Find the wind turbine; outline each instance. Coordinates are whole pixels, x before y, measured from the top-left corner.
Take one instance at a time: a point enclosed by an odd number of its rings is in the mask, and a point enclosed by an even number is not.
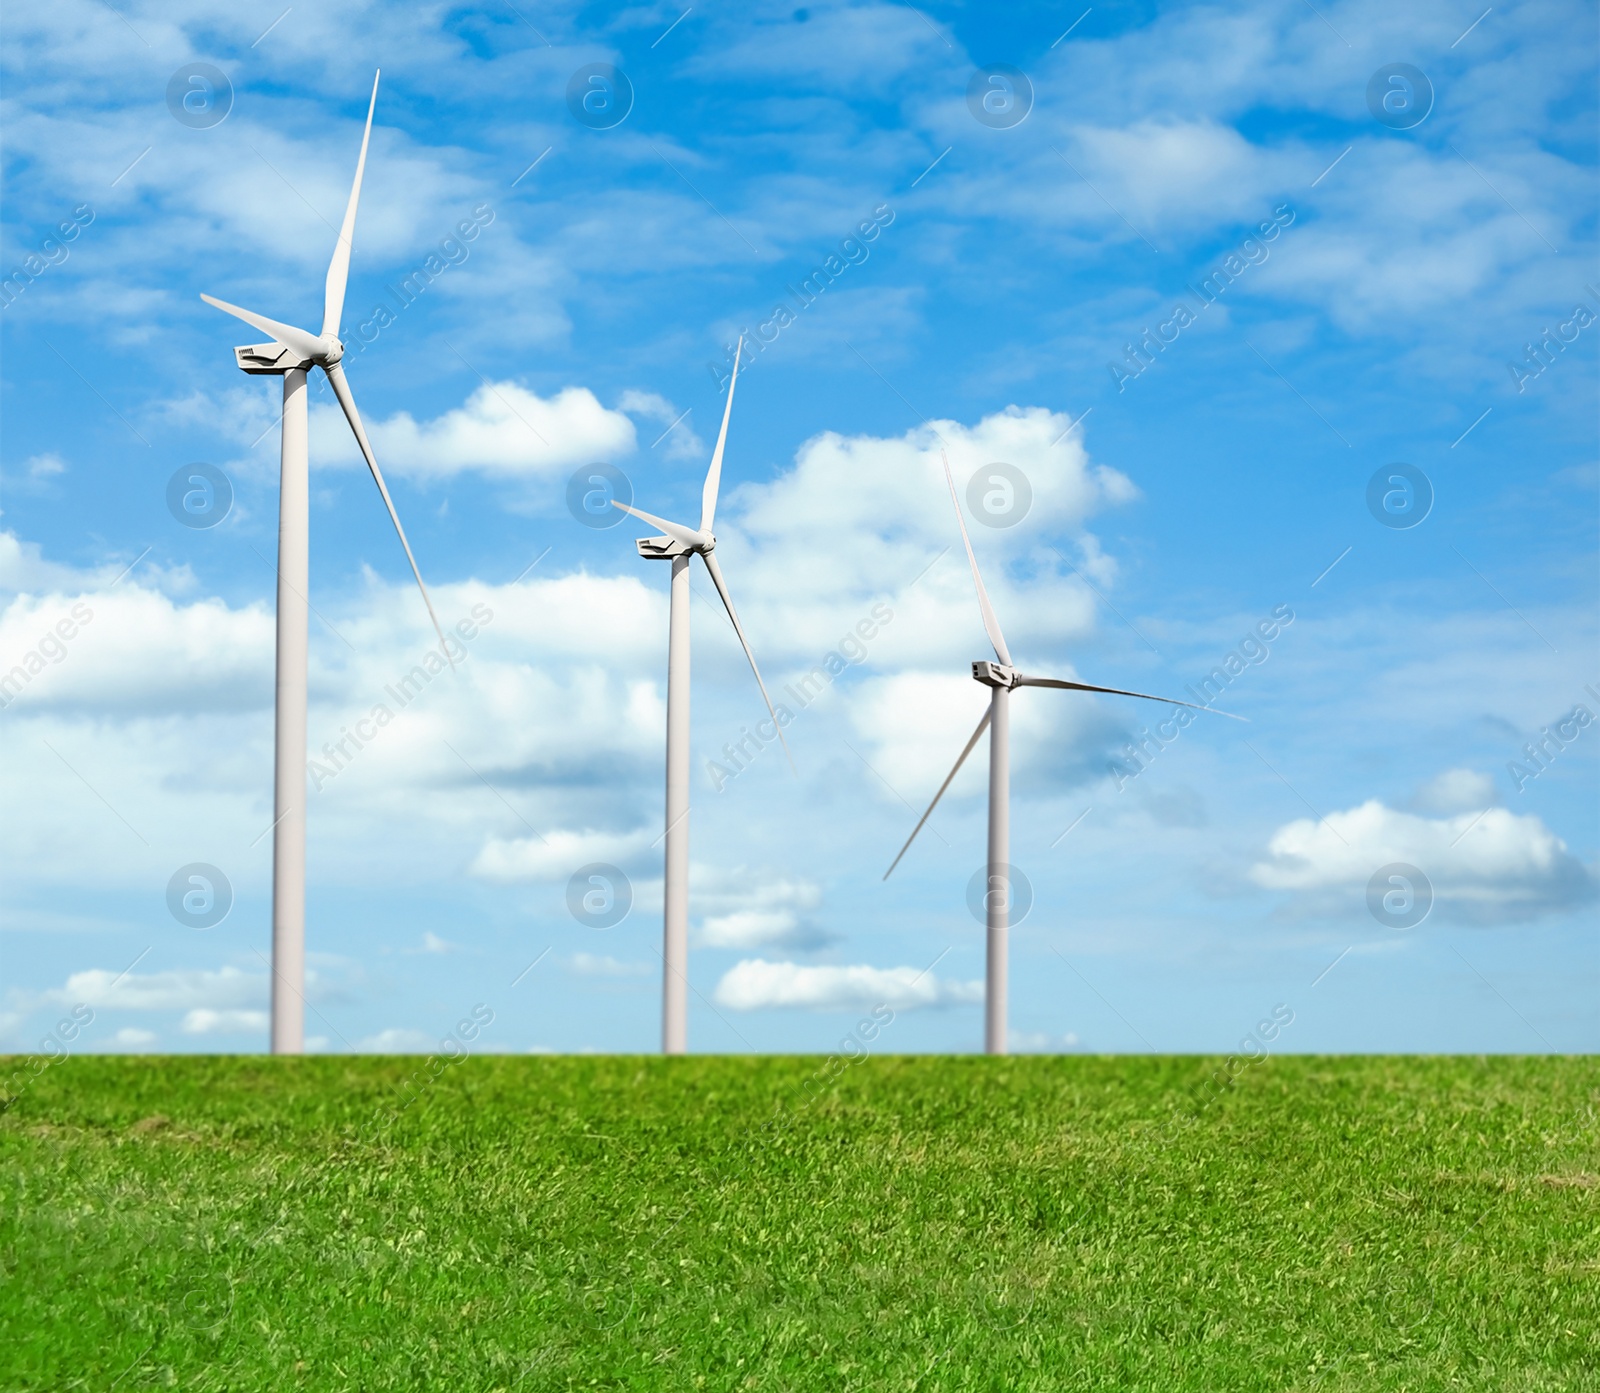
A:
[[[322,331],[317,335],[203,294],[203,301],[273,336],[273,343],[235,348],[238,367],[249,375],[281,375],[283,384],[276,638],[275,753],[272,932],[271,1048],[274,1055],[304,1052],[304,943],[309,525],[307,372],[314,366],[322,369],[341,406],[379,490],[422,593],[448,663],[455,665],[369,442],[341,364],[344,348],[338,335],[348,276],[353,235],[378,86],[376,74],[352,190],[326,277]]]
[[[1030,676],[1016,670],[981,578],[964,520],[947,457],[941,452],[948,484],[975,584],[982,621],[999,662],[973,661],[973,679],[990,688],[990,705],[949,773],[883,878],[886,882],[985,731],[991,731],[985,912],[986,924],[985,1051],[990,1054],[1007,1054],[1008,945],[1012,871],[1009,865],[1009,695],[1015,687],[1041,687],[1129,696],[1228,715],[1193,703],[1063,679]]]
[[[660,529],[666,535],[636,540],[637,552],[646,560],[671,560],[668,670],[665,834],[662,1049],[667,1055],[687,1052],[687,980],[690,642],[690,558],[698,554],[719,594],[746,655],[792,769],[793,763],[782,729],[741,626],[715,554],[716,539],[712,530],[742,342],[740,337],[720,431],[703,488],[701,517],[698,529],[676,524],[613,499],[616,507]]]

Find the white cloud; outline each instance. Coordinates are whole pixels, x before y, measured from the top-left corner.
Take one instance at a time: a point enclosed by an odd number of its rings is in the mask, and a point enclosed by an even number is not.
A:
[[[381,702],[399,713],[332,778],[312,785],[329,875],[347,884],[425,876],[445,861],[489,882],[559,884],[590,860],[641,867],[661,828],[635,826],[641,780],[659,786],[664,710],[660,656],[666,597],[634,569],[615,576],[536,573],[517,585],[491,586],[472,580],[434,588],[446,626],[482,607],[494,616],[468,646],[469,660],[400,711],[389,693],[431,643],[425,612],[407,578],[366,573],[353,591],[316,601],[346,643],[317,628],[312,637],[309,742],[314,760]],[[37,548],[0,532],[0,564],[29,586],[0,611],[0,659],[25,655],[80,595],[93,613],[59,663],[46,656],[12,712],[51,743],[20,741],[16,779],[58,790],[55,799],[7,819],[7,834],[40,883],[57,883],[90,796],[60,763],[79,767],[146,841],[159,826],[250,846],[270,823],[271,712],[274,627],[269,597],[248,606],[215,598],[184,601],[109,566],[82,570],[46,562]],[[730,490],[723,529],[729,579],[776,693],[785,651],[812,667],[886,595],[895,607],[862,672],[891,673],[928,656],[946,662],[950,700],[977,695],[963,672],[983,639],[934,437],[921,431],[896,438],[817,436],[773,482]],[[1093,626],[1094,598],[1041,543],[1042,527],[1076,529],[1092,511],[1133,496],[1125,477],[1092,465],[1064,415],[1013,408],[969,426],[939,422],[964,498],[966,477],[984,461],[1013,462],[1034,481],[1033,509],[1020,528],[974,530],[1014,645],[1043,653],[1045,671],[1064,671],[1049,649]],[[807,952],[829,941],[811,918],[815,898],[767,894],[761,885],[793,878],[782,869],[695,899],[704,941],[735,950]],[[732,632],[701,622],[697,646],[697,710],[760,712]],[[139,843],[106,813],[108,848],[91,873],[105,883],[127,884]],[[971,724],[964,719],[897,759],[937,780]],[[1016,718],[1019,747],[1035,720],[1072,743],[1071,700],[1033,702]],[[865,739],[898,738],[893,702],[873,697],[866,706],[881,718]]]
[[[547,400],[511,381],[481,385],[462,406],[421,424],[404,410],[386,419],[364,420],[375,453],[385,473],[424,479],[447,478],[464,471],[476,471],[497,479],[547,478],[582,464],[630,455],[637,446],[634,425],[627,415],[603,407],[588,388],[568,387]],[[363,462],[344,417],[335,405],[320,405],[312,412],[312,459],[356,467]]]
[[[630,860],[650,845],[652,834],[647,830],[621,834],[593,830],[571,831],[558,829],[541,836],[510,839],[491,838],[478,853],[470,868],[471,873],[496,882],[554,882],[567,880],[579,866],[591,863],[618,864]]]
[[[1489,365],[1416,329],[1458,303],[1473,302],[1475,323],[1521,345],[1529,304],[1560,305],[1578,286],[1552,252],[1579,240],[1589,174],[1564,138],[1588,73],[1560,39],[1565,11],[1549,6],[1450,76],[1419,138],[1395,139],[1375,127],[1365,107],[1365,85],[1375,68],[1401,53],[1447,52],[1461,33],[1444,9],[1380,13],[1371,6],[1340,6],[1331,19],[1355,46],[1342,44],[1306,5],[1184,6],[1104,40],[1078,31],[1031,69],[1040,100],[1032,124],[1062,116],[1075,124],[1053,143],[1073,160],[1074,173],[1043,140],[994,144],[986,161],[941,168],[947,207],[973,217],[1004,216],[1057,242],[1072,238],[1103,269],[1102,248],[1144,235],[1196,275],[1286,198],[1301,216],[1261,270],[1246,279],[1240,293],[1305,301],[1346,330],[1427,344],[1405,367],[1458,380]],[[938,149],[967,122],[959,100],[946,101]],[[1535,89],[1547,95],[1535,117],[1520,113],[1508,94]],[[1285,97],[1313,122],[1260,122],[1260,112],[1284,109]],[[1048,93],[1073,93],[1068,106],[1054,104]]]
[[[915,805],[923,789],[932,797],[979,722],[987,705],[987,691],[959,672],[912,672],[898,673],[868,682],[849,711],[855,729],[874,744],[873,765],[892,789],[903,790]],[[956,792],[971,792],[987,779],[987,743],[983,741],[967,759]],[[895,796],[888,790],[880,790],[886,799]]]
[[[803,536],[813,543],[833,543],[844,552],[863,534],[888,540],[937,538],[940,546],[959,540],[940,453],[946,451],[964,507],[968,482],[980,465],[1001,461],[1015,466],[1027,476],[1033,497],[1027,514],[1013,526],[974,528],[975,543],[1014,550],[1020,538],[1032,543],[1040,530],[1077,529],[1098,510],[1138,497],[1132,482],[1117,470],[1091,464],[1081,442],[1082,432],[1068,432],[1074,418],[1044,408],[1011,406],[970,426],[947,419],[934,420],[899,437],[845,436],[825,431],[802,444],[793,468],[766,485],[748,485],[740,490],[744,526],[755,536]]]
[[[1059,1035],[1041,1031],[1026,1032],[1013,1030],[1007,1033],[1010,1049],[1017,1053],[1056,1053],[1074,1049],[1079,1044],[1079,1037],[1074,1031]]]
[[[309,746],[314,760],[382,702],[396,715],[331,778],[313,778],[322,846],[340,846],[332,873],[355,883],[447,859],[460,867],[482,854],[480,872],[492,879],[543,875],[534,834],[573,816],[592,828],[628,826],[637,808],[611,791],[659,765],[664,716],[657,657],[665,616],[665,599],[636,576],[598,577],[580,571],[494,587],[471,581],[434,590],[441,617],[449,627],[470,614],[480,628],[456,674],[443,673],[404,707],[390,691],[427,652],[433,637],[413,584],[366,574],[355,592],[317,604],[346,643],[320,628],[311,637]],[[13,729],[8,774],[17,786],[48,790],[48,797],[8,801],[1,824],[17,863],[41,886],[90,875],[102,883],[129,884],[141,846],[161,833],[201,846],[238,881],[239,847],[250,847],[271,822],[273,620],[267,603],[238,608],[213,598],[186,604],[116,573],[59,566],[8,534],[0,533],[0,563],[50,584],[45,593],[0,600],[0,681],[22,666],[5,688]],[[616,860],[642,838],[613,837],[593,859]],[[81,854],[87,827],[106,841],[86,871]],[[73,638],[61,639],[56,626],[82,603]],[[413,815],[401,825],[395,798],[408,795]],[[89,777],[112,813],[70,771]],[[375,818],[388,835],[374,839]]]
[[[833,966],[804,966],[789,962],[772,962],[757,958],[742,960],[726,973],[715,988],[714,1001],[731,1010],[748,1011],[784,1007],[827,1011],[886,1005],[896,1010],[971,1004],[983,1001],[983,984],[979,981],[962,982],[942,981],[931,972],[910,967],[880,969],[867,965]]]
[[[387,1054],[412,1054],[429,1053],[439,1044],[438,1040],[421,1030],[407,1028],[391,1027],[364,1038],[358,1042],[356,1049],[361,1052]]]
[[[619,402],[619,409],[631,415],[642,416],[658,424],[666,434],[654,433],[650,449],[660,449],[667,460],[694,459],[709,462],[707,447],[692,427],[692,411],[684,412],[660,394],[631,389],[624,392]]]
[[[743,485],[730,493],[718,521],[719,551],[746,630],[778,695],[787,664],[817,665],[863,622],[882,631],[867,644],[873,670],[938,664],[959,673],[986,645],[941,457],[946,451],[984,579],[1013,653],[1036,664],[1094,628],[1095,598],[1055,547],[1090,556],[1106,579],[1105,561],[1084,530],[1090,516],[1138,496],[1132,482],[1119,471],[1090,462],[1070,417],[1039,408],[1010,407],[969,425],[941,419],[897,437],[819,435],[803,443],[792,466],[767,483]],[[1010,527],[989,526],[973,519],[967,489],[982,465],[1008,463],[1025,475],[1032,498],[1024,515]]]
[[[157,705],[179,710],[239,710],[271,704],[274,620],[267,607],[257,604],[235,610],[219,598],[184,604],[129,580],[113,588],[16,595],[0,613],[0,671],[7,683],[4,696],[24,709],[46,701],[56,708],[77,707],[130,711]]]
[[[597,955],[580,952],[570,956],[567,961],[572,971],[581,975],[618,978],[640,978],[650,976],[655,970],[652,963],[643,961],[625,961],[606,955]]]
[[[152,415],[166,425],[211,432],[247,448],[261,445],[260,454],[245,454],[243,468],[276,483],[278,463],[277,442],[280,438],[281,398],[275,384],[269,392],[262,389],[261,380],[252,378],[247,385],[233,384],[212,391],[193,386],[182,395],[158,401],[152,406]],[[264,440],[270,434],[272,445],[270,450]]]
[[[1109,388],[1100,354],[1116,352],[1100,304],[1145,295],[1141,266],[1210,266],[1240,234],[1234,221],[1288,196],[1302,215],[1238,293],[1314,304],[1253,341],[1322,411],[1328,376],[1377,339],[1411,341],[1426,374],[1452,367],[1464,344],[1507,391],[1503,361],[1546,321],[1534,267],[1549,263],[1548,281],[1570,275],[1571,257],[1554,255],[1499,199],[1496,189],[1559,247],[1583,242],[1586,45],[1571,43],[1563,9],[1533,6],[1512,25],[1498,8],[1458,49],[1449,48],[1475,11],[1382,12],[1351,0],[1324,12],[1247,0],[1242,7],[1175,7],[1114,37],[1087,23],[1031,65],[1039,103],[1026,125],[1012,133],[979,130],[970,119],[960,35],[950,51],[916,14],[875,3],[813,6],[810,24],[771,16],[709,16],[698,10],[669,42],[690,33],[701,72],[758,71],[773,75],[763,108],[805,145],[806,159],[751,164],[738,151],[676,151],[668,156],[765,250],[811,266],[886,189],[902,214],[860,272],[854,271],[757,365],[782,370],[785,355],[832,352],[885,410],[900,408],[841,341],[847,337],[924,409],[915,326],[962,277],[975,285],[998,274],[997,295],[1016,303],[1030,282],[1029,258],[1054,253],[1069,268],[1026,306],[1030,316],[1105,343],[1075,369],[1060,355],[1001,336],[969,365],[968,400],[1013,401],[1015,380],[1038,383],[1023,401],[1061,402],[1093,382]],[[251,438],[273,423],[278,384],[239,378],[227,350],[243,327],[196,303],[200,287],[299,322],[312,320],[331,235],[346,193],[370,72],[362,52],[372,16],[360,8],[301,13],[273,31],[271,91],[251,79],[257,24],[233,11],[209,23],[143,3],[127,12],[167,71],[221,42],[240,87],[239,107],[221,128],[168,140],[109,187],[148,143],[150,75],[125,61],[131,35],[100,9],[34,6],[2,59],[13,79],[14,224],[25,230],[74,189],[96,190],[99,215],[69,265],[7,317],[84,323],[91,306],[113,344],[146,336],[130,363],[180,365],[202,347],[217,401],[173,405],[194,453],[204,458],[231,430]],[[445,337],[498,380],[536,360],[506,349],[529,325],[563,319],[562,298],[578,294],[610,323],[640,296],[669,305],[685,285],[720,285],[730,330],[762,313],[784,274],[775,259],[751,278],[745,246],[664,169],[640,185],[637,124],[587,145],[589,198],[562,198],[574,151],[550,124],[567,120],[557,104],[475,129],[417,128],[431,149],[408,143],[392,80],[424,92],[461,84],[492,96],[530,85],[557,92],[578,58],[569,46],[598,31],[563,24],[550,33],[557,49],[478,55],[423,11],[385,16],[384,85],[348,306],[353,320],[470,202],[492,197],[502,215],[474,246],[470,265],[452,270],[399,325],[348,366],[364,407],[408,408],[380,444],[406,456],[405,469],[455,475],[448,527],[424,534],[418,555],[430,576],[449,567],[498,566],[505,531],[475,515],[483,481],[516,478],[558,510],[562,470],[514,438],[530,434],[481,392],[437,396],[429,365],[458,364]],[[826,868],[831,896],[883,835],[875,779],[835,738],[845,734],[919,806],[967,736],[984,696],[964,674],[984,649],[944,487],[924,441],[816,438],[804,460],[775,460],[772,482],[735,489],[731,480],[722,555],[759,658],[809,666],[883,598],[896,613],[880,645],[792,733],[802,781],[769,800],[759,795],[781,776],[782,752],[770,750],[714,810],[696,787],[696,849],[703,855],[766,857],[794,875]],[[329,787],[317,793],[312,844],[317,884],[361,885],[385,922],[409,912],[403,887],[457,872],[550,828],[658,830],[663,569],[639,566],[620,527],[604,537],[617,579],[519,587],[460,677],[437,682]],[[128,927],[160,907],[162,873],[192,856],[237,858],[241,908],[262,900],[271,839],[270,572],[239,546],[241,532],[133,537],[125,561],[148,541],[194,555],[234,629],[215,688],[204,655],[217,646],[201,615],[173,603],[146,650],[123,652],[100,673],[80,649],[31,684],[12,721],[3,839],[27,895],[15,907],[41,925],[65,928],[89,893],[94,916]],[[1457,760],[1494,771],[1539,719],[1509,689],[1539,684],[1533,666],[1510,663],[1489,617],[1467,616],[1479,631],[1471,664],[1523,668],[1489,685],[1448,681],[1451,656],[1435,613],[1419,646],[1414,612],[1385,627],[1411,641],[1392,671],[1364,648],[1314,698],[1325,713],[1348,718],[1357,706],[1411,712],[1454,752],[1416,770],[1416,741],[1395,744],[1395,789]],[[1069,673],[1067,644],[1094,624],[1095,600],[1047,549],[1054,540],[1097,585],[1115,579],[1093,537],[1080,531],[1102,516],[1093,509],[1074,519],[1041,491],[1035,514],[1020,530],[973,530],[1018,659]],[[313,749],[378,700],[426,628],[414,591],[380,583],[312,597],[360,650],[352,653],[318,625],[313,640]],[[589,419],[622,435],[618,414],[633,415],[641,465],[686,446],[690,423],[709,437],[720,405],[699,373],[710,331],[692,316],[661,315],[620,357],[585,336],[537,356],[566,375],[525,379],[558,415],[556,387],[599,380],[581,371],[583,354],[663,365],[650,384],[697,400],[696,412],[651,452],[666,398],[615,392],[626,380],[612,371]],[[742,661],[696,572],[696,762],[761,714]],[[1168,543],[1172,496],[1109,549],[1143,569],[1139,590],[1161,613],[1148,631],[1168,654],[1160,620],[1207,605],[1238,577],[1184,565]],[[733,949],[798,959],[815,905],[705,896],[697,882],[693,908],[705,940]],[[1364,108],[1364,83],[1378,63],[1412,55],[1443,85],[1429,124],[1407,135],[1377,129]],[[1161,402],[1144,402],[1153,431],[1099,435],[1105,405],[1087,420],[1102,457],[1188,495]],[[112,445],[101,458],[57,415],[25,450],[60,449],[74,478],[47,479],[40,492],[89,488],[101,472],[142,471]],[[562,877],[546,865],[533,894],[508,851],[504,889],[478,881],[473,894],[520,913],[563,920]],[[1221,829],[1250,824],[1249,778],[1211,780],[1163,763],[1157,781],[1185,777],[1219,792],[1205,856],[1242,858]],[[981,458],[1009,459],[1056,483],[1047,447],[1062,417],[1034,442],[953,454],[962,484]],[[1063,693],[1027,693],[1016,702],[1019,798],[1025,723],[1119,702]],[[1272,335],[1298,333],[1309,351],[1327,337],[1316,326],[1329,316],[1361,330],[1334,364],[1281,357]],[[1200,398],[1236,416],[1259,364],[1211,363]],[[1469,706],[1521,731],[1501,754],[1464,734],[1458,742],[1440,712]],[[1393,726],[1305,722],[1325,733],[1311,761],[1371,748]],[[1399,806],[1426,819],[1479,811],[1466,783],[1428,788]],[[36,566],[25,587],[36,598],[104,590],[113,570],[52,577]],[[1540,782],[1538,807],[1585,857],[1591,849],[1556,781]],[[317,586],[348,576],[345,526],[319,530]],[[641,503],[675,515],[674,494],[693,498],[699,477],[640,479]],[[67,539],[60,553],[100,561],[143,513],[88,520],[111,534],[102,552]],[[894,934],[916,919],[903,886],[861,932]],[[1153,263],[1095,191],[1101,190],[1167,253]],[[738,478],[771,450],[735,419]],[[892,101],[866,131],[850,107],[861,91],[892,91]],[[507,190],[505,183],[546,145],[544,125],[565,153]],[[819,426],[842,421],[821,378],[807,388]],[[1082,677],[1169,690],[1081,657]],[[136,865],[141,843],[94,796],[73,768],[158,848]],[[372,533],[391,578],[405,573],[392,538]],[[138,487],[159,514],[159,489],[176,456]],[[253,453],[263,481],[276,455],[274,431]],[[913,192],[905,181],[951,144],[956,146]],[[956,549],[913,589],[911,578],[942,546]],[[422,942],[425,907],[391,941]],[[864,946],[851,959],[926,961]],[[1092,190],[1047,148],[1053,142],[1095,183]],[[1206,374],[1204,342],[1177,368]],[[1471,304],[1471,332],[1439,332]],[[1349,154],[1315,189],[1310,181],[1353,141]],[[334,920],[326,931],[370,935],[356,920]],[[343,422],[332,424],[342,457],[355,462]],[[968,774],[981,791],[986,750],[976,751]],[[908,830],[914,813],[894,805],[889,826]],[[904,699],[930,701],[909,730]],[[28,652],[40,632],[0,633]],[[1312,684],[1287,665],[1270,682]],[[1450,53],[1450,71],[1435,73],[1427,53]],[[17,610],[28,622],[49,617],[42,606]],[[565,564],[561,544],[537,576]],[[1187,743],[1170,758],[1188,760],[1205,751]],[[189,384],[158,386],[158,394],[182,396]],[[1102,254],[1125,243],[1137,259]]]
[[[831,939],[803,925],[796,914],[789,910],[747,910],[706,918],[699,933],[699,942],[706,947],[740,949],[773,948],[810,948],[822,946]]]
[[[873,749],[872,764],[881,776],[870,783],[876,796],[896,804],[901,795],[922,811],[973,734],[987,706],[987,692],[966,673],[909,671],[866,680],[850,706],[850,722]],[[1019,788],[1030,788],[1042,782],[1058,788],[1103,776],[1113,735],[1121,729],[1110,699],[1038,688],[1021,690],[1011,704],[1014,776]],[[946,798],[968,796],[986,788],[989,746],[987,732],[973,749]],[[1029,664],[1034,673],[1072,678],[1077,676],[1069,663]],[[983,650],[975,646],[970,656],[982,656]]]
[[[157,1038],[156,1032],[136,1027],[122,1027],[111,1037],[113,1043],[132,1049],[141,1049],[156,1042]]]
[[[270,1018],[265,1010],[196,1008],[189,1011],[182,1020],[180,1029],[187,1034],[257,1034],[267,1031]]]
[[[1395,862],[1413,864],[1429,878],[1437,909],[1472,922],[1490,924],[1522,920],[1592,899],[1596,889],[1593,875],[1535,814],[1516,815],[1503,808],[1433,819],[1391,809],[1374,799],[1355,808],[1331,814],[1320,823],[1301,818],[1280,828],[1270,840],[1267,858],[1252,866],[1249,877],[1264,888],[1295,892],[1314,910],[1351,906],[1380,867]]]
[[[111,563],[88,571],[45,560],[39,544],[22,540],[9,530],[0,532],[0,592],[37,594],[52,591],[78,594],[93,587],[109,585],[129,562]],[[137,553],[129,553],[127,561],[132,561]]]
[[[90,969],[70,975],[63,987],[44,992],[44,999],[65,1005],[82,1003],[95,1008],[141,1010],[193,1010],[210,1009],[213,1013],[236,1007],[253,1007],[266,1000],[268,981],[265,974],[248,973],[228,965],[218,970],[182,969],[147,974],[119,973],[106,969]]]
[[[60,455],[52,450],[31,457],[25,461],[23,466],[31,479],[38,480],[58,475],[67,471],[67,465]]]
[[[1412,804],[1419,811],[1438,814],[1448,814],[1479,810],[1497,803],[1499,799],[1492,775],[1465,768],[1453,768],[1440,773],[1422,786],[1413,797]]]
[[[750,872],[743,867],[722,871],[696,865],[691,868],[691,891],[695,908],[709,911],[696,933],[696,944],[703,947],[744,950],[778,948],[811,952],[837,940],[838,935],[823,930],[809,915],[822,903],[821,887],[808,880]]]
[[[1190,227],[1196,222],[1257,221],[1269,217],[1275,194],[1302,173],[1308,159],[1297,150],[1265,150],[1249,142],[1233,128],[1210,120],[1179,120],[1147,117],[1122,128],[1081,127],[1075,132],[1078,160],[1086,178],[1105,195],[1098,212],[1120,235],[1120,218],[1106,206],[1113,205],[1139,229],[1155,234],[1171,222]]]
[[[1502,303],[1506,309],[1556,296],[1558,305],[1565,297],[1558,285],[1530,282],[1527,275],[1544,278],[1546,249],[1523,216],[1548,237],[1569,237],[1565,219],[1548,206],[1571,174],[1559,158],[1541,150],[1509,152],[1505,161],[1487,158],[1485,174],[1523,211],[1520,215],[1506,206],[1463,161],[1452,155],[1437,156],[1418,146],[1393,141],[1364,146],[1350,156],[1352,178],[1334,180],[1320,193],[1318,217],[1288,231],[1272,261],[1262,268],[1262,285],[1319,305],[1342,328],[1364,334],[1397,315],[1404,321],[1468,298]]]

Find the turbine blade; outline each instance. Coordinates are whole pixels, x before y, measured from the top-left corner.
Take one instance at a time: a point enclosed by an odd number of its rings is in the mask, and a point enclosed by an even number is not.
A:
[[[709,470],[704,484],[700,530],[708,533],[712,530],[719,489],[723,457],[742,347],[742,334],[736,348],[736,354],[724,414]]]
[[[707,539],[701,532],[665,520],[656,516],[613,499],[614,506],[660,529],[669,537],[689,547],[698,548],[706,545]]]
[[[978,599],[985,629],[1001,663],[1010,668],[1012,662],[996,617],[988,598],[968,535],[946,453],[941,449],[941,455],[953,503],[955,507],[963,541],[975,582]]]
[[[343,221],[325,281],[325,310],[322,334],[337,336],[345,297],[355,224],[381,69],[375,77],[357,168]]]
[[[756,661],[744,634],[714,553],[701,551],[701,557],[722,600],[750,665],[770,714],[793,773],[798,774],[774,707],[763,683]]]
[[[335,363],[324,370],[344,412],[379,490],[412,569],[434,627],[440,639],[442,652],[451,668],[455,666],[454,660],[411,549],[369,442],[341,364]]]
[[[885,882],[905,854],[917,834],[928,819],[942,796],[989,725],[993,707],[986,706],[983,717],[930,804],[882,878]]]
[[[200,298],[207,303],[271,336],[275,340],[306,358],[315,358],[322,350],[322,344],[318,338],[306,331],[272,319],[208,295],[202,294]]]
[[[1018,675],[1015,684],[1019,686],[1040,687],[1093,692],[1126,696],[1182,706],[1223,716],[1248,723],[1248,719],[1207,706],[1155,695],[1066,680]]]

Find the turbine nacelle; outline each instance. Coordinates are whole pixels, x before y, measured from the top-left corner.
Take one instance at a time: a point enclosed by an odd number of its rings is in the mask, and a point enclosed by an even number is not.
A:
[[[237,365],[243,372],[253,375],[282,375],[293,370],[308,370],[315,364],[313,360],[278,342],[271,342],[267,344],[238,346],[234,349]]]
[[[981,660],[972,662],[972,675],[975,681],[992,688],[1015,689],[1021,675],[1013,668],[997,662]]]
[[[254,375],[280,375],[292,370],[308,370],[315,366],[327,370],[338,364],[344,356],[344,344],[332,335],[314,337],[306,334],[306,342],[293,346],[277,341],[264,344],[235,346],[236,362],[241,371]]]
[[[237,366],[244,372],[254,375],[280,375],[292,370],[307,370],[318,365],[326,370],[341,361],[344,354],[344,346],[340,340],[331,336],[322,336],[316,341],[317,351],[309,356],[301,350],[277,341],[256,345],[237,346],[235,350]]]
[[[669,536],[657,536],[636,539],[636,547],[641,558],[649,560],[670,560],[700,552],[702,555],[713,548],[709,547],[702,549]]]

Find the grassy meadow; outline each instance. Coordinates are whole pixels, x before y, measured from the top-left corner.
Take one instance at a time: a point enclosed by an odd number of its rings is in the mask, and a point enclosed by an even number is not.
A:
[[[542,1389],[887,1390],[1580,1390],[1600,1387],[1600,1061],[1587,1058],[1271,1057],[1219,1092],[1205,1086],[1220,1061],[1193,1057],[879,1057],[851,1063],[800,1057],[475,1057],[430,1068],[423,1059],[77,1056],[34,1073],[12,1059],[0,1123],[0,1389],[13,1390],[538,1390]]]

